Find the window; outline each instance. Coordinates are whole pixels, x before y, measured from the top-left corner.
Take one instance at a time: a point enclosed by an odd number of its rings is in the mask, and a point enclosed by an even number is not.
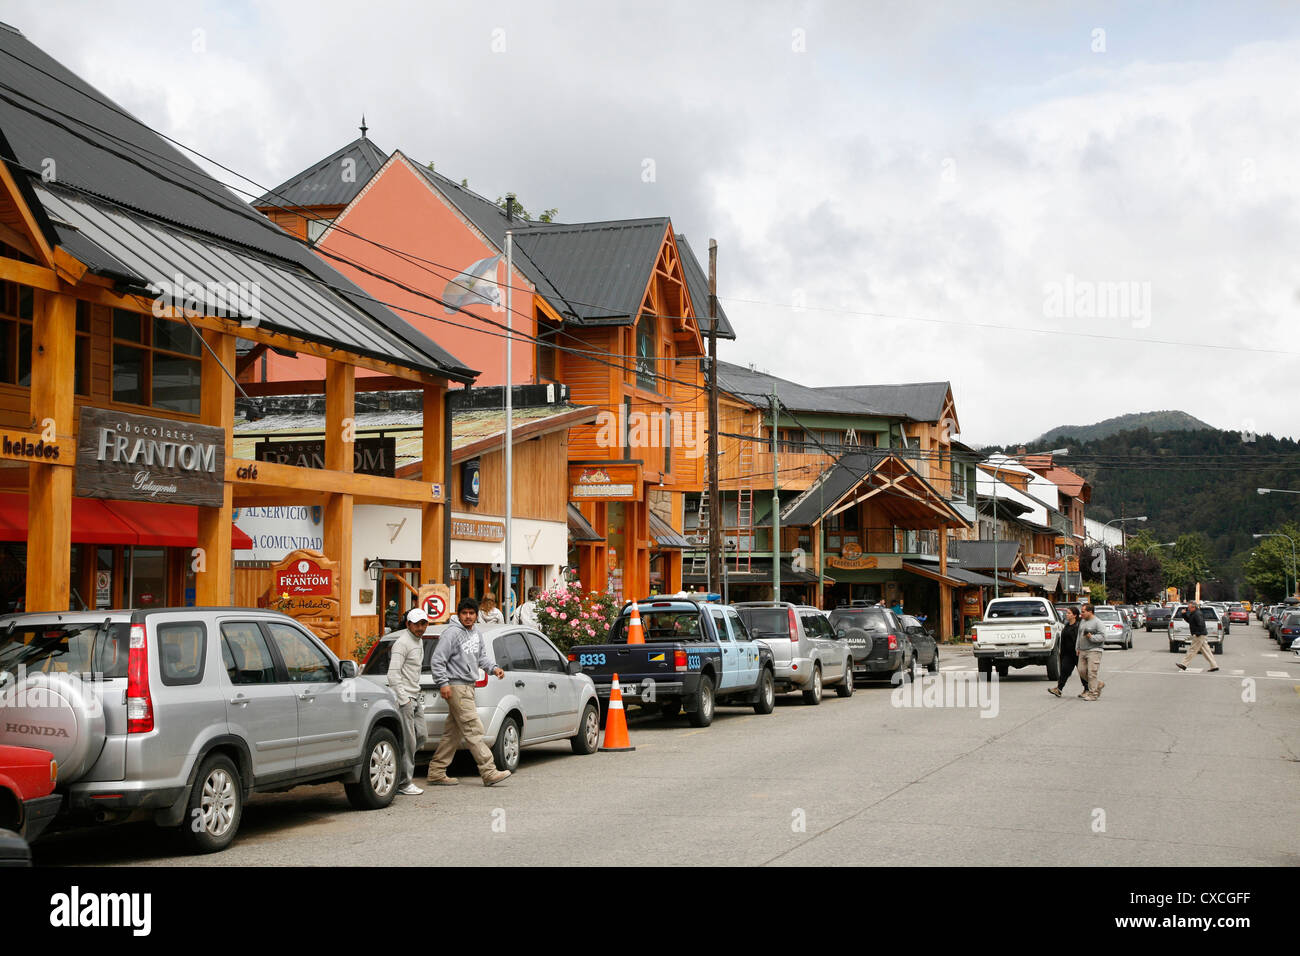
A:
[[[21,625],[7,631],[0,630],[0,675],[16,676],[23,667],[30,673],[98,673],[107,678],[127,678],[130,623],[126,622],[111,623],[106,627],[98,623],[76,624]]]
[[[725,617],[721,608],[712,606],[709,610],[720,642],[726,643],[732,641],[734,637],[727,625]]]
[[[184,323],[115,308],[112,321],[112,393],[114,402],[146,406],[193,415],[200,413],[200,393],[202,344],[197,333]]]
[[[180,622],[157,625],[157,641],[160,653],[160,668],[163,684],[169,686],[180,686],[198,684],[203,676],[206,651],[206,629],[200,622]]]
[[[335,221],[331,219],[327,220],[323,219],[309,219],[307,222],[307,239],[309,243],[315,243]]]
[[[656,391],[656,377],[655,320],[653,316],[643,316],[637,324],[635,337],[636,347],[636,383],[638,387]]]
[[[233,685],[261,684],[278,683],[274,662],[264,636],[257,624],[250,622],[232,622],[221,625],[223,665]]]
[[[267,626],[272,639],[284,662],[288,678],[292,682],[314,683],[319,682],[333,682],[335,678],[333,666],[325,653],[303,633],[292,627],[270,622]]]
[[[34,306],[34,289],[7,281],[0,284],[0,382],[30,386],[32,325]]]
[[[557,376],[557,350],[555,346],[555,342],[560,333],[559,327],[545,322],[539,319],[537,323],[537,338],[535,359],[538,379],[555,380]]]
[[[530,653],[523,634],[514,631],[497,638],[494,642],[494,658],[498,666],[507,671],[534,671],[538,669]]]
[[[91,334],[90,303],[78,299],[76,303],[76,335],[74,364],[75,362],[75,379],[74,390],[77,395],[90,395],[90,354]]]
[[[526,638],[541,671],[549,673],[567,673],[567,661],[543,638],[533,634],[527,634]]]

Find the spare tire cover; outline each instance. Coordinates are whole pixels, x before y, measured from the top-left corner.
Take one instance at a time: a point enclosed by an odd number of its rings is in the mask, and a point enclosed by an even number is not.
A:
[[[849,647],[854,660],[863,660],[870,656],[873,645],[872,637],[867,630],[855,627],[848,627],[844,640]]]
[[[106,687],[103,683],[83,681],[75,675],[63,673],[28,674],[20,684],[7,686],[0,694],[0,743],[43,749],[52,752],[58,763],[58,779],[61,784],[72,782],[84,775],[98,759],[105,743],[105,722],[101,696]]]

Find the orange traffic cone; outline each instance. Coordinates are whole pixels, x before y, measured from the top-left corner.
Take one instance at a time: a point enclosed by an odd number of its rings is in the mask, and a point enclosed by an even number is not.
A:
[[[604,741],[599,750],[613,752],[634,751],[635,747],[630,744],[624,707],[617,672],[613,676],[610,700],[608,706]],[[634,619],[639,630],[639,621],[634,615]]]
[[[632,604],[630,621],[628,627],[628,631],[627,644],[645,644],[643,628],[638,608],[636,604]]]

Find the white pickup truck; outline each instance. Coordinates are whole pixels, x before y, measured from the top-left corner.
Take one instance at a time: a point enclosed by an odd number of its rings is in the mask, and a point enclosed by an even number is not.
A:
[[[1060,637],[1062,625],[1053,604],[1045,598],[1021,597],[996,598],[988,603],[982,619],[974,628],[974,654],[980,674],[987,675],[996,667],[1000,677],[1005,677],[1011,667],[1046,665],[1048,680],[1057,681],[1060,675]]]

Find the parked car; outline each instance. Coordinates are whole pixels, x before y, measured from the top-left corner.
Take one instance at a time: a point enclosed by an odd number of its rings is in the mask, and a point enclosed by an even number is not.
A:
[[[592,679],[583,673],[580,664],[567,659],[540,631],[524,625],[478,625],[491,657],[506,674],[504,679],[491,679],[483,672],[476,685],[475,704],[484,729],[484,741],[491,749],[498,770],[517,771],[521,749],[545,742],[568,739],[575,754],[593,754],[599,746],[600,705]],[[441,740],[446,724],[449,708],[434,686],[430,663],[438,638],[424,639],[421,675],[422,711],[426,724],[426,738],[421,751],[432,752]],[[374,646],[362,669],[363,677],[387,689],[387,672],[395,635],[386,635]],[[440,636],[446,625],[436,625],[431,629]]]
[[[1300,638],[1300,611],[1289,611],[1280,618],[1277,625],[1275,639],[1281,649],[1288,649],[1295,639]]]
[[[1231,623],[1228,611],[1228,604],[1225,602],[1209,602],[1209,606],[1212,606],[1217,612],[1219,621],[1222,622],[1224,636],[1230,634]]]
[[[773,655],[777,692],[802,691],[804,703],[816,705],[820,702],[822,685],[833,684],[845,697],[853,693],[852,671],[849,665],[850,651],[848,645],[837,637],[827,617],[817,608],[781,602],[742,602],[733,606],[752,638],[766,643]]]
[[[920,620],[913,616],[907,615],[901,615],[900,620],[915,649],[917,664],[926,668],[927,672],[936,673],[939,669],[939,660],[938,643],[933,634]]]
[[[911,678],[916,665],[917,651],[901,621],[890,609],[879,606],[859,604],[837,607],[831,612],[830,623],[837,637],[845,642],[852,656],[853,677],[857,680],[883,678],[897,684]]]
[[[707,728],[713,721],[716,702],[752,705],[756,714],[770,714],[775,706],[775,659],[770,643],[753,639],[737,611],[731,607],[675,597],[642,599],[636,602],[644,634],[644,644],[627,644],[631,602],[612,626],[604,644],[576,645],[569,650],[569,661],[576,661],[593,682],[606,710],[614,673],[618,673],[624,701],[657,706],[665,718],[676,717],[684,708],[692,725]]]
[[[1099,606],[1094,609],[1094,614],[1101,623],[1103,628],[1103,647],[1107,644],[1117,644],[1123,649],[1132,649],[1132,627],[1123,609],[1107,606]]]
[[[1170,652],[1175,653],[1186,650],[1190,643],[1190,631],[1186,619],[1187,605],[1181,603],[1174,611],[1168,627],[1168,635]],[[1206,639],[1216,654],[1223,654],[1224,626],[1217,609],[1210,605],[1200,605],[1207,632]]]
[[[1011,667],[1021,668],[1026,666],[1045,665],[1048,679],[1055,681],[1060,677],[1060,657],[1059,638],[1062,626],[1050,603],[1044,598],[1028,597],[994,598],[986,607],[983,617],[974,627],[974,654],[979,672],[987,675],[996,667],[1000,676],[1005,677]]]
[[[58,763],[49,750],[0,744],[0,829],[13,831],[30,843],[35,841],[48,824],[55,818],[63,798],[54,792],[58,778]],[[8,714],[9,694],[0,691],[0,714]]]
[[[386,808],[395,796],[400,718],[391,693],[357,677],[357,663],[338,660],[316,636],[286,615],[263,609],[190,607],[62,613],[29,613],[0,616],[0,677],[15,684],[15,701],[0,726],[0,743],[48,748],[57,760],[64,815],[71,821],[120,822],[138,814],[150,815],[159,826],[175,828],[193,851],[210,852],[228,847],[239,829],[244,803],[253,792],[283,791],[305,783],[342,782],[351,804],[362,809]]]
[[[1172,616],[1173,607],[1152,604],[1147,606],[1146,611],[1145,629],[1149,633],[1156,629],[1167,630],[1170,617]]]

